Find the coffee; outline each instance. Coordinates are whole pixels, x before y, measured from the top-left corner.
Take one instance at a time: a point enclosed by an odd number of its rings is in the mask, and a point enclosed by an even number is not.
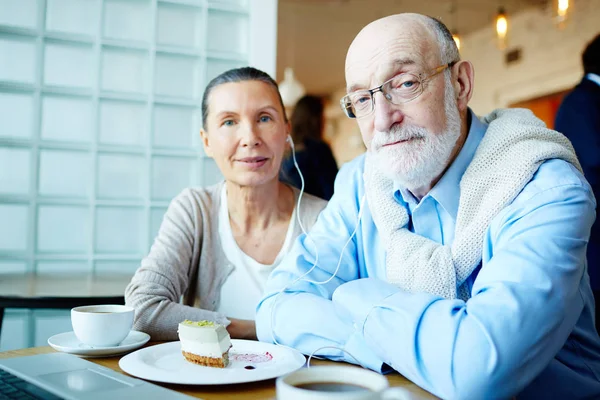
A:
[[[370,391],[369,389],[359,385],[349,383],[341,382],[309,382],[303,383],[294,384],[295,387],[306,390],[326,392],[366,392]]]

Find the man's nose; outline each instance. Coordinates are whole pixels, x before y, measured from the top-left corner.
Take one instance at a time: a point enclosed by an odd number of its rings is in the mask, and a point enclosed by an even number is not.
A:
[[[378,92],[373,95],[374,107],[374,130],[381,132],[387,132],[394,124],[402,122],[404,115],[398,107],[392,104],[387,100],[382,92]]]

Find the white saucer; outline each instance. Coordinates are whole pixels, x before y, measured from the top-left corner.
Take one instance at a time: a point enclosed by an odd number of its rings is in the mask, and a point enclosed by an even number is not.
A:
[[[63,352],[86,357],[105,357],[123,354],[136,349],[142,346],[150,340],[150,336],[143,332],[132,330],[124,340],[116,346],[96,348],[83,344],[78,340],[73,331],[59,334],[53,336],[48,339],[48,344],[56,350]]]

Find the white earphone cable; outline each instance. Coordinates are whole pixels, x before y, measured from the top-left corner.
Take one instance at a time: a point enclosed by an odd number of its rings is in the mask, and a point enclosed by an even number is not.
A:
[[[273,301],[270,318],[271,334],[273,342],[277,345],[288,347],[279,343],[276,338],[274,330],[274,313],[277,303],[278,297],[295,284],[301,280],[312,284],[321,285],[329,283],[337,274],[340,268],[345,250],[354,237],[358,229],[364,208],[365,195],[361,199],[356,225],[353,231],[345,244],[342,248],[338,262],[335,271],[329,278],[324,281],[315,281],[303,278],[311,273],[317,266],[319,257],[318,250],[316,243],[305,229],[302,223],[300,214],[301,210],[300,206],[305,186],[305,182],[299,166],[296,159],[295,149],[293,141],[288,134],[287,141],[290,143],[294,165],[300,177],[301,183],[301,187],[296,208],[297,220],[302,231],[310,241],[314,247],[315,251],[315,260],[311,268],[277,293]],[[314,353],[319,350],[326,348],[333,348],[347,352],[358,364],[358,360],[351,354],[344,349],[333,346],[325,346],[315,350],[310,354],[309,361],[310,363],[310,358],[314,357]]]

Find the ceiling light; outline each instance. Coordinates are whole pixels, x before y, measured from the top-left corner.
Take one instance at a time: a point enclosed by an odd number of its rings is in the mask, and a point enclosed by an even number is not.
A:
[[[279,90],[285,107],[293,107],[297,102],[305,93],[305,89],[303,85],[298,81],[296,79],[292,68],[289,67],[284,70],[284,79],[279,85]]]
[[[459,51],[461,48],[461,40],[459,35],[457,31],[454,31],[452,34],[452,36],[455,42],[458,49]]]
[[[564,28],[567,19],[567,15],[569,7],[569,1],[567,0],[558,0],[557,5],[557,11],[555,19],[557,24],[560,29]]]
[[[458,50],[460,51],[461,45],[461,39],[458,33],[458,25],[457,23],[458,15],[457,0],[453,0],[451,4],[450,12],[452,19],[453,30],[452,31],[452,36],[454,40]]]
[[[503,7],[498,8],[498,13],[496,17],[496,30],[498,41],[498,48],[502,49],[506,48],[506,38],[508,30],[508,23],[506,13]]]

